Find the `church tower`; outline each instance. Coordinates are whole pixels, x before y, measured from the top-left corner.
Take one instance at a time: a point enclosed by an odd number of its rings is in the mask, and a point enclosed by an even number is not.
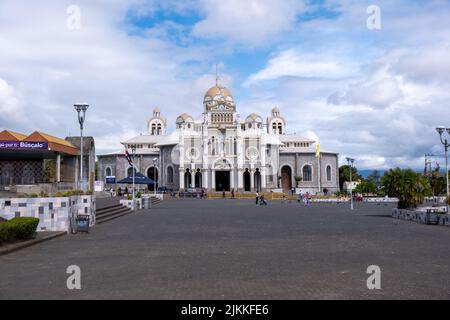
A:
[[[161,116],[161,112],[159,107],[156,107],[153,111],[153,115],[148,122],[148,133],[151,135],[165,135],[166,133],[166,129],[167,123],[166,118],[162,117]]]
[[[285,120],[281,115],[280,110],[278,107],[274,107],[271,112],[271,116],[267,118],[267,127],[268,133],[277,134],[285,134],[286,121]]]

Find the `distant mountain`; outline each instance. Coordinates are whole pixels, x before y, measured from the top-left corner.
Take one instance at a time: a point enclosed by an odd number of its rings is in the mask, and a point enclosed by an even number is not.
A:
[[[373,173],[374,169],[367,169],[365,170],[358,170],[358,172],[364,179],[366,178]],[[379,169],[381,170],[375,169],[379,172],[380,176],[383,176],[384,174],[387,170],[385,170]]]

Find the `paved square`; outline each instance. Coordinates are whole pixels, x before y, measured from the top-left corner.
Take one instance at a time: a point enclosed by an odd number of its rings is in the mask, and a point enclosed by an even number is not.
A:
[[[43,298],[128,299],[138,298],[151,299],[376,299],[399,298],[450,298],[450,229],[446,227],[428,226],[389,218],[391,206],[367,204],[358,204],[352,213],[346,205],[323,204],[306,207],[293,203],[270,202],[268,207],[255,206],[254,202],[239,200],[210,200],[186,199],[165,201],[152,210],[135,213],[95,227],[90,233],[67,236],[0,257],[0,298],[39,299]],[[80,265],[82,290],[69,291],[66,286],[66,268],[70,265]],[[382,290],[368,290],[366,286],[368,265],[380,265]]]

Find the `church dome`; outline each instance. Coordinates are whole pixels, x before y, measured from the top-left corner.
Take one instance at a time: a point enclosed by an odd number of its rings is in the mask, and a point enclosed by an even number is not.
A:
[[[193,118],[188,114],[186,113],[185,113],[181,114],[181,115],[177,117],[176,122],[178,124],[184,123],[187,122],[193,122]]]
[[[210,88],[206,93],[204,97],[204,103],[207,110],[226,110],[235,111],[235,105],[233,97],[230,90],[228,88],[220,86],[221,85],[217,85]]]
[[[255,113],[250,114],[248,117],[247,117],[245,122],[260,122],[262,123],[263,121],[261,117],[257,114]]]

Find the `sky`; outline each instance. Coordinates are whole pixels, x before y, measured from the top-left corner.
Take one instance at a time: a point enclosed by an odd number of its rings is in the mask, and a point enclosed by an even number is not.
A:
[[[347,156],[355,158],[359,169],[387,169],[393,167],[423,168],[425,153],[443,154],[443,148],[435,129],[437,125],[450,126],[450,0],[221,0],[108,0],[88,1],[42,0],[38,1],[0,0],[0,128],[26,133],[37,130],[61,137],[80,134],[73,103],[87,101],[90,105],[85,122],[85,134],[95,136],[97,153],[121,150],[120,142],[146,131],[147,122],[155,106],[159,106],[168,121],[169,131],[173,130],[176,117],[185,111],[198,118],[203,111],[203,95],[215,82],[215,65],[218,64],[221,83],[231,89],[241,118],[255,112],[266,118],[274,106],[278,106],[288,123],[287,131],[320,140],[322,150],[339,152],[341,164]],[[379,17],[373,12],[373,4],[379,9]]]

